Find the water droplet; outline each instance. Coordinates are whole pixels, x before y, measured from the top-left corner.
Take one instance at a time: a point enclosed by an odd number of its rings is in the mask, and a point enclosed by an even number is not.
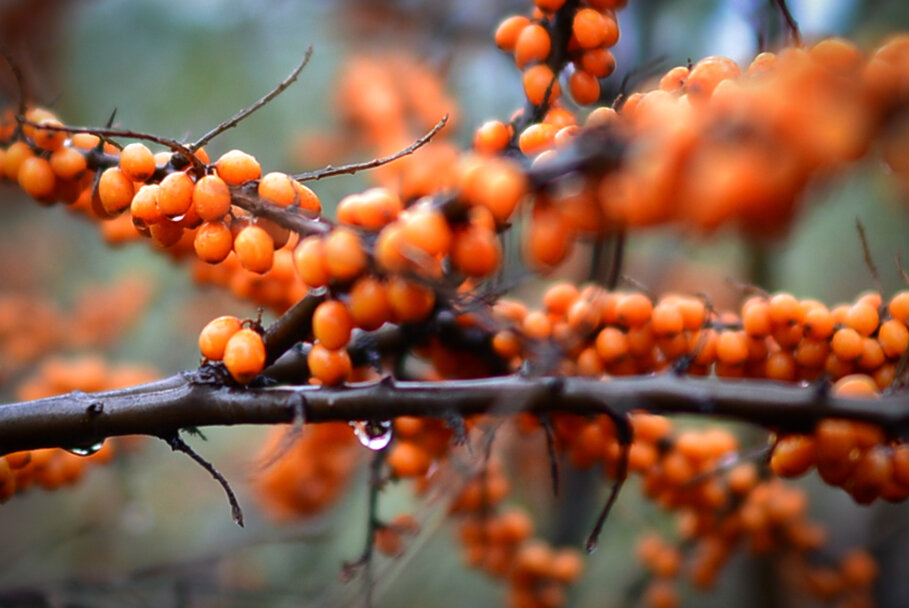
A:
[[[68,448],[65,450],[78,456],[86,457],[94,454],[101,450],[104,444],[103,440],[96,443],[87,445]]]
[[[350,422],[356,436],[362,445],[372,450],[378,451],[386,447],[390,442],[392,438],[392,422],[388,420],[382,421],[358,421]]]

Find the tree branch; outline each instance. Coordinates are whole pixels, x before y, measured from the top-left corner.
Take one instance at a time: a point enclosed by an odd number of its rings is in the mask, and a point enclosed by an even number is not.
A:
[[[638,409],[663,414],[690,414],[733,419],[777,430],[808,433],[823,418],[841,418],[875,423],[895,438],[909,435],[909,392],[903,391],[877,398],[842,398],[820,389],[756,380],[723,380],[680,376],[673,374],[618,378],[604,381],[582,378],[501,376],[483,379],[430,382],[401,382],[390,378],[329,389],[311,385],[297,386],[229,388],[218,382],[205,382],[197,372],[185,372],[163,380],[126,389],[89,394],[77,392],[49,398],[0,406],[0,454],[29,449],[93,444],[111,436],[134,434],[170,436],[181,428],[225,425],[291,423],[302,409],[306,422],[348,421],[418,416],[444,419],[454,413],[465,416],[479,414],[508,415],[521,412],[619,416]]]

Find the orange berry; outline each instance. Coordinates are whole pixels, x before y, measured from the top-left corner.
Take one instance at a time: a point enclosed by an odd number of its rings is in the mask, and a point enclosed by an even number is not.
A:
[[[879,316],[876,307],[864,302],[858,302],[848,309],[844,322],[846,326],[855,330],[863,336],[869,336],[877,329],[879,321]]]
[[[811,338],[822,340],[828,339],[833,334],[835,323],[833,315],[826,307],[816,307],[807,312],[804,317],[803,324],[805,335]]]
[[[494,35],[494,39],[497,46],[504,51],[510,52],[514,49],[519,35],[531,23],[527,17],[519,15],[514,15],[503,20],[498,26]]]
[[[744,331],[723,331],[719,333],[716,345],[716,355],[718,360],[729,365],[739,365],[744,363],[748,357],[748,342]]]
[[[218,176],[227,184],[236,186],[252,180],[258,179],[261,174],[261,167],[257,160],[251,155],[240,150],[233,149],[225,153],[216,161],[215,166]]]
[[[158,194],[160,186],[157,184],[145,184],[140,187],[133,197],[130,206],[130,212],[134,221],[138,221],[147,225],[151,225],[161,221],[164,218],[158,206]]]
[[[859,358],[863,354],[864,342],[862,336],[855,330],[851,328],[841,328],[835,332],[831,343],[834,354],[843,361],[851,362]]]
[[[802,320],[803,312],[799,302],[792,294],[780,293],[771,297],[769,301],[769,313],[771,322],[778,327],[783,327],[795,325]]]
[[[331,276],[325,257],[324,240],[319,236],[310,236],[303,239],[296,247],[293,254],[295,268],[305,284],[312,288],[322,287],[329,283]]]
[[[354,278],[366,269],[367,259],[359,237],[353,232],[344,228],[336,228],[325,238],[324,247],[325,264],[331,276],[339,280],[348,280]]]
[[[677,66],[666,72],[659,82],[659,88],[664,91],[673,92],[682,89],[686,84],[689,72],[689,68],[686,66]]]
[[[46,129],[36,128],[32,136],[33,143],[44,150],[55,151],[61,148],[67,136],[66,132],[54,129]],[[55,118],[46,117],[38,121],[40,125],[45,126],[62,127],[64,124]]]
[[[336,386],[346,381],[351,374],[352,366],[349,355],[345,349],[335,350],[330,350],[321,344],[317,343],[310,350],[307,360],[309,368],[311,374],[326,386]]]
[[[196,213],[202,220],[209,221],[222,220],[230,210],[231,196],[229,188],[223,179],[215,175],[206,175],[196,182],[192,198]]]
[[[751,337],[767,337],[772,331],[769,303],[765,300],[761,299],[749,300],[743,307],[742,316],[742,323],[744,331]]]
[[[266,230],[256,225],[248,225],[240,230],[235,237],[233,247],[242,266],[248,270],[262,274],[269,271],[273,265],[274,255],[274,242]]]
[[[312,327],[314,336],[324,346],[330,350],[337,350],[348,344],[353,326],[353,320],[347,306],[339,300],[328,300],[319,304],[314,311],[312,319]]]
[[[497,120],[491,120],[486,122],[477,129],[474,135],[473,145],[475,150],[482,153],[489,154],[493,154],[501,152],[509,143],[511,136],[509,127],[502,122]]]
[[[158,206],[162,213],[167,217],[174,218],[185,215],[192,205],[195,184],[190,176],[183,172],[171,172],[159,183]]]
[[[124,174],[132,180],[136,182],[144,182],[150,178],[154,173],[156,169],[155,161],[153,153],[143,144],[139,142],[133,142],[124,147],[120,152],[119,165]]]
[[[690,71],[686,84],[686,92],[691,102],[704,103],[709,99],[717,85],[723,80],[737,78],[741,72],[738,65],[730,59],[723,57],[711,56],[698,61]]]
[[[523,28],[516,39],[514,51],[515,62],[520,69],[529,63],[533,62],[544,61],[549,55],[551,48],[551,40],[549,34],[544,27],[538,24],[533,23]]]
[[[228,339],[224,348],[223,361],[230,374],[238,383],[247,384],[259,374],[264,368],[266,357],[266,352],[264,342],[260,334],[249,328],[239,330]]]
[[[395,276],[391,278],[387,287],[388,298],[392,309],[394,318],[399,322],[416,322],[424,320],[432,311],[435,305],[435,294],[431,288],[415,282]]]
[[[597,352],[606,365],[615,363],[623,359],[628,353],[629,346],[627,336],[621,330],[611,327],[606,327],[600,331],[596,338],[595,345]]]
[[[201,354],[206,358],[213,361],[219,361],[223,359],[225,348],[229,339],[236,333],[242,329],[241,321],[236,317],[227,315],[219,317],[211,321],[204,327],[200,333],[198,343]]]
[[[54,192],[56,181],[56,176],[48,160],[40,157],[32,156],[23,160],[20,166],[17,177],[19,185],[28,195],[37,200],[44,201],[50,201]]]
[[[150,235],[154,243],[161,247],[170,247],[179,242],[183,234],[183,228],[181,224],[167,218],[164,218],[149,226]]]
[[[616,65],[615,58],[611,52],[603,48],[587,49],[582,53],[578,62],[578,67],[592,76],[596,78],[606,78],[614,72]]]
[[[120,212],[129,207],[135,193],[134,183],[117,167],[112,167],[105,170],[101,175],[98,184],[98,195],[105,211],[112,215]]]
[[[13,143],[7,148],[3,157],[3,169],[5,174],[8,179],[13,180],[17,179],[19,170],[22,164],[26,159],[34,156],[34,152],[28,144],[22,141],[18,141]]]
[[[674,302],[662,301],[652,308],[651,319],[651,326],[655,335],[662,336],[672,336],[682,331],[684,327],[684,320],[679,306]]]
[[[500,243],[494,231],[471,223],[469,227],[455,233],[451,253],[451,261],[454,267],[468,277],[486,277],[498,270],[502,255]]]
[[[568,310],[580,295],[576,286],[567,282],[560,282],[552,285],[544,292],[543,299],[543,304],[546,310],[551,313],[556,315],[563,316],[567,314]]]
[[[450,249],[452,241],[452,233],[447,221],[444,216],[439,210],[427,205],[419,205],[403,217],[403,237],[406,241],[407,246],[416,247],[431,256],[446,255]]]
[[[588,105],[598,102],[600,95],[600,86],[599,82],[595,76],[584,70],[575,70],[569,78],[569,90],[574,100],[581,105]]]
[[[377,329],[392,317],[392,311],[385,285],[377,278],[370,276],[365,276],[358,279],[351,288],[349,307],[351,316],[355,325],[367,331],[371,331]]]
[[[616,304],[616,314],[617,322],[627,327],[638,327],[643,325],[650,319],[653,309],[653,305],[649,297],[641,293],[629,293],[621,296]]]
[[[571,250],[573,232],[566,218],[556,207],[548,205],[535,205],[529,225],[526,229],[525,246],[526,254],[530,261],[536,265],[545,268],[554,266],[563,260]]]
[[[534,156],[547,149],[553,146],[558,129],[555,125],[544,123],[537,123],[530,125],[521,132],[518,141],[518,146],[522,153],[528,156]]]
[[[87,162],[84,155],[76,149],[72,147],[61,147],[52,153],[49,160],[52,168],[56,176],[65,179],[76,179],[81,177],[85,172],[87,168]]]
[[[228,256],[233,246],[234,238],[230,228],[222,221],[215,221],[202,223],[197,229],[193,242],[194,250],[199,258],[207,263],[214,264],[221,262]]]
[[[548,66],[544,64],[538,64],[526,69],[523,74],[523,84],[526,97],[533,105],[537,106],[541,105],[546,101],[550,103],[554,102],[560,96],[561,90],[558,80]],[[548,99],[546,93],[549,92]]]
[[[892,297],[888,305],[888,309],[892,318],[901,322],[905,325],[909,325],[909,291],[904,291],[896,294]]]
[[[431,460],[430,456],[423,448],[412,442],[408,441],[398,441],[393,447],[388,456],[386,461],[393,474],[397,477],[401,478],[414,477],[421,477],[427,473],[431,465]]]
[[[886,356],[890,358],[899,358],[906,350],[909,345],[909,331],[904,323],[895,319],[891,319],[881,324],[878,333],[878,340]]]
[[[591,49],[603,45],[606,40],[608,32],[607,25],[608,18],[598,11],[590,8],[584,8],[577,11],[574,16],[572,24],[572,32],[579,45],[585,49]]]
[[[259,181],[257,188],[258,195],[262,198],[281,207],[287,207],[291,206],[296,202],[297,196],[296,190],[293,185],[293,181],[287,173],[279,172],[271,172],[264,175]]]

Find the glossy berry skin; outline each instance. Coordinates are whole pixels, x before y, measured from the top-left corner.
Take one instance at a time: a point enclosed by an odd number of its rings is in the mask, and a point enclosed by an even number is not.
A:
[[[241,384],[247,384],[263,370],[266,358],[266,352],[264,342],[261,336],[253,330],[246,328],[238,331],[229,338],[225,346],[223,361],[234,380]]]

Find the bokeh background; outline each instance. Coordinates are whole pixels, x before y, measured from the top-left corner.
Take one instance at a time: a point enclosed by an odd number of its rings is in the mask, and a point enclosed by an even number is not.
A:
[[[261,96],[288,73],[310,44],[316,52],[299,81],[276,101],[208,146],[214,156],[235,146],[256,155],[266,169],[296,171],[318,167],[317,160],[338,156],[318,148],[338,121],[333,102],[334,86],[350,57],[397,48],[436,68],[457,106],[456,138],[467,145],[474,127],[487,119],[508,117],[521,103],[520,79],[509,57],[495,49],[490,36],[499,18],[526,10],[527,2],[480,0],[317,1],[163,0],[0,0],[0,44],[20,61],[34,95],[70,124],[102,125],[114,109],[120,126],[190,140]],[[366,476],[354,478],[346,498],[322,516],[296,523],[274,524],[263,515],[247,482],[257,472],[262,429],[209,429],[207,442],[191,440],[232,481],[248,516],[245,530],[234,525],[218,485],[187,459],[150,439],[109,466],[95,469],[76,487],[50,493],[34,489],[0,506],[0,606],[241,606],[360,605],[360,584],[340,582],[340,563],[357,555],[365,532]],[[255,309],[217,288],[198,289],[186,269],[142,243],[110,250],[90,223],[63,208],[38,206],[8,184],[0,184],[0,299],[22,298],[21,324],[42,307],[65,317],[98,310],[119,320],[108,338],[47,348],[23,365],[0,357],[0,395],[6,403],[41,365],[40,353],[69,359],[87,349],[107,361],[141,363],[167,375],[198,364],[194,335],[215,314],[254,315]],[[740,296],[727,277],[834,303],[874,286],[863,261],[854,221],[861,219],[887,290],[901,286],[893,260],[898,251],[909,257],[909,205],[873,155],[844,172],[819,179],[805,198],[799,218],[785,238],[759,244],[745,243],[731,230],[696,239],[666,228],[630,236],[627,273],[653,288],[709,292],[717,302],[735,302]],[[620,17],[617,83],[625,72],[657,59],[662,69],[715,53],[747,62],[762,38],[772,43],[786,35],[766,0],[633,0]],[[379,606],[484,606],[502,603],[502,588],[481,574],[464,568],[441,503],[416,499],[403,483],[383,496],[383,514],[415,512],[424,528],[402,561],[379,561]],[[906,505],[858,508],[843,494],[810,478],[799,482],[812,491],[812,515],[831,526],[830,554],[855,545],[868,546],[883,562],[878,594],[883,606],[908,606],[909,512]],[[631,557],[634,539],[645,529],[671,530],[673,522],[641,499],[633,484],[626,489],[582,582],[572,591],[571,606],[633,606],[640,570]],[[902,0],[791,0],[793,12],[807,40],[828,35],[847,35],[867,47],[894,31],[909,28],[909,6]],[[581,491],[571,502],[554,499],[532,483],[513,498],[534,512],[543,535],[579,544],[604,494],[598,471],[567,479]],[[713,595],[686,594],[685,606],[764,606],[771,597],[787,606],[803,600],[765,592],[776,580],[765,564],[742,558],[733,561]],[[367,175],[331,179],[312,185],[328,210],[343,195],[369,184]],[[122,298],[124,284],[134,310],[104,308],[108,299]],[[9,72],[0,67],[5,104],[16,98]],[[336,160],[358,160],[359,143],[352,140]],[[523,296],[534,300],[545,281],[521,286]]]

